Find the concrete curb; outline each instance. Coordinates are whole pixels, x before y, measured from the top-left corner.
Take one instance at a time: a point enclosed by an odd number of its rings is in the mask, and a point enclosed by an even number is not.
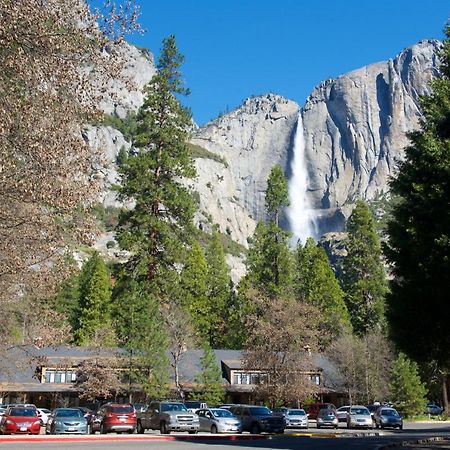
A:
[[[47,435],[12,435],[8,436],[0,436],[0,443],[13,442],[93,442],[116,441],[205,441],[218,440],[221,441],[241,441],[258,440],[270,438],[270,435],[181,435],[97,435]]]
[[[401,447],[405,447],[411,445],[415,445],[426,444],[436,442],[441,442],[448,441],[450,442],[448,438],[439,436],[435,436],[437,437],[432,437],[423,439],[419,439],[407,441],[394,442],[389,444],[384,444],[378,447],[377,446],[377,450],[388,450],[394,448]]]

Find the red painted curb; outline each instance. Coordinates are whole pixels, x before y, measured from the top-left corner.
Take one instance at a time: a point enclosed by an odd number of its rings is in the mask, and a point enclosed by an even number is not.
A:
[[[0,437],[0,443],[11,442],[68,442],[84,442],[107,441],[185,441],[218,440],[244,441],[265,439],[269,437],[269,435],[225,435],[218,436],[198,435],[191,435],[185,436],[181,435],[165,436],[157,435],[139,436],[123,436],[119,435],[103,436],[94,436],[90,435],[86,436],[82,435],[76,436],[70,435],[48,436],[43,435],[41,436],[4,436]]]

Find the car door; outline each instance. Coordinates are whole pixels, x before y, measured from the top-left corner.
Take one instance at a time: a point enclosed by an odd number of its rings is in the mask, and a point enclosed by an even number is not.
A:
[[[160,424],[159,423],[159,407],[160,407],[159,403],[151,403],[148,410],[149,420],[149,427],[152,429],[159,429]]]
[[[199,410],[198,409],[197,414],[199,418],[199,431],[207,431],[207,420],[205,416],[206,411],[204,410]]]

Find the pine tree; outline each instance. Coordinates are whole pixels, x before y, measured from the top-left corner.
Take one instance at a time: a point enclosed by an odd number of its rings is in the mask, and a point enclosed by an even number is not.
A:
[[[303,248],[299,242],[297,249],[296,256],[296,261],[297,265],[294,282],[296,297],[304,300],[316,306],[323,312],[325,320],[325,325],[331,336],[336,336],[351,329],[350,318],[344,299],[344,293],[339,284],[329,263],[325,250],[317,245],[312,238],[308,238]]]
[[[447,398],[447,378],[450,371],[450,336],[448,329],[450,318],[448,279],[450,271],[450,75],[450,27],[447,28],[441,55],[440,75],[432,84],[432,94],[421,99],[423,117],[420,130],[409,134],[410,144],[405,150],[405,160],[400,163],[390,188],[400,198],[393,212],[393,218],[388,225],[389,240],[386,249],[386,255],[392,266],[393,279],[391,283],[391,293],[387,299],[388,308],[387,312],[391,336],[401,350],[419,363],[436,365],[443,376],[444,402]],[[427,332],[413,333],[419,329]]]
[[[247,255],[247,273],[246,278],[252,287],[265,293],[270,296],[290,295],[292,291],[293,273],[293,257],[288,244],[289,233],[285,232],[273,222],[266,223],[260,222],[257,225],[254,236]]]
[[[134,383],[142,384],[145,391],[149,398],[162,398],[169,393],[169,382],[168,375],[169,363],[166,353],[168,346],[168,339],[161,314],[159,298],[155,296],[152,289],[147,283],[134,280],[122,269],[116,274],[117,281],[114,291],[115,306],[114,311],[115,323],[120,345],[128,352],[129,360],[127,375],[130,395]]]
[[[187,143],[188,131],[192,125],[190,112],[180,104],[176,96],[188,94],[188,90],[183,87],[180,68],[184,58],[178,51],[173,35],[163,41],[163,46],[157,65],[157,72],[145,89],[145,100],[136,117],[137,129],[132,148],[128,155],[121,155],[119,196],[122,200],[134,204],[133,208],[121,213],[117,233],[119,245],[130,253],[130,258],[120,269],[116,290],[118,310],[123,311],[117,325],[121,339],[130,351],[142,356],[141,364],[149,368],[149,389],[163,388],[165,384],[163,373],[167,360],[164,356],[169,347],[170,335],[173,330],[169,329],[164,314],[170,311],[170,300],[180,289],[178,269],[184,260],[193,229],[194,202],[191,192],[182,181],[195,176],[193,160]]]
[[[206,342],[210,341],[213,325],[211,321],[211,304],[208,295],[208,267],[204,253],[199,243],[195,240],[187,257],[185,265],[181,273],[181,283],[184,294],[182,302],[185,309],[190,315],[198,337],[201,341]]]
[[[366,203],[359,199],[347,223],[348,238],[347,243],[347,255],[344,259],[343,266],[343,286],[345,293],[345,297],[351,320],[355,333],[361,335],[384,327],[384,301],[387,290],[387,283],[382,258],[380,241],[376,231],[375,221]]]
[[[392,400],[401,413],[410,416],[421,414],[425,411],[427,391],[419,376],[417,364],[413,361],[409,360],[403,353],[400,353],[392,368],[390,385]]]
[[[280,166],[276,165],[271,170],[267,184],[266,196],[265,199],[267,212],[271,220],[273,220],[278,227],[279,224],[279,218],[283,208],[289,206],[289,198],[287,182],[283,172]]]
[[[151,282],[156,276],[160,281],[165,277],[164,272],[172,269],[182,258],[186,243],[190,238],[194,208],[192,193],[182,184],[182,179],[195,177],[193,159],[187,144],[188,130],[191,125],[191,117],[189,111],[181,105],[175,96],[189,93],[181,84],[181,75],[179,70],[184,58],[177,50],[174,35],[163,41],[163,46],[157,66],[158,71],[145,89],[145,100],[137,116],[137,134],[133,139],[134,148],[120,165],[121,185],[118,190],[121,200],[134,202],[134,208],[122,213],[119,224],[118,239],[122,248],[128,250],[132,255],[128,263],[128,268]]]
[[[99,254],[95,252],[85,265],[80,276],[80,290],[79,309],[75,334],[75,343],[78,345],[97,345],[110,346],[115,344],[114,333],[112,327],[110,314],[111,302],[111,293],[110,278],[108,270],[103,260]]]
[[[227,338],[232,318],[230,315],[231,310],[232,292],[231,286],[232,284],[228,267],[225,259],[225,255],[222,243],[218,232],[214,229],[212,238],[206,252],[206,257],[208,268],[208,296],[210,307],[210,320],[211,324],[210,339],[210,345],[214,348],[229,348],[229,343]]]
[[[204,401],[210,405],[216,405],[222,402],[224,397],[224,388],[221,382],[222,376],[221,371],[217,363],[214,352],[209,345],[205,345],[203,349],[203,355],[201,359],[201,371],[198,375],[195,380],[198,386],[194,393],[193,398]]]

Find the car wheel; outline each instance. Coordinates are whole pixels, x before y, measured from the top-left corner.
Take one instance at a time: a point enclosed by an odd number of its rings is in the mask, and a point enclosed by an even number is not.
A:
[[[384,425],[380,423],[380,428],[383,429],[384,429]]]
[[[100,433],[102,434],[106,434],[107,432],[106,428],[103,423],[100,426]]]
[[[338,425],[335,425],[334,428],[337,429],[338,429]]]
[[[375,428],[378,429],[379,429],[379,424],[375,422]]]
[[[252,424],[250,431],[251,434],[259,434],[261,433],[259,425],[257,423],[253,423],[255,424]]]
[[[350,429],[350,424],[351,423],[347,422],[347,428]]]
[[[135,432],[135,428],[133,428],[129,430],[126,432],[129,434],[134,434]]]
[[[160,433],[163,434],[169,434],[170,432],[167,428],[165,420],[164,422],[163,420],[160,424]]]
[[[400,425],[399,428],[401,430],[403,430],[403,425]]]
[[[145,430],[142,425],[141,421],[138,421],[137,424],[137,432],[138,434],[142,434],[146,431]]]
[[[211,428],[211,433],[213,434],[217,434],[218,432],[217,426],[216,425],[212,425]]]
[[[197,434],[197,430],[191,430],[187,432],[189,433],[187,434]]]
[[[318,430],[320,427],[320,425],[318,423],[317,426]]]

